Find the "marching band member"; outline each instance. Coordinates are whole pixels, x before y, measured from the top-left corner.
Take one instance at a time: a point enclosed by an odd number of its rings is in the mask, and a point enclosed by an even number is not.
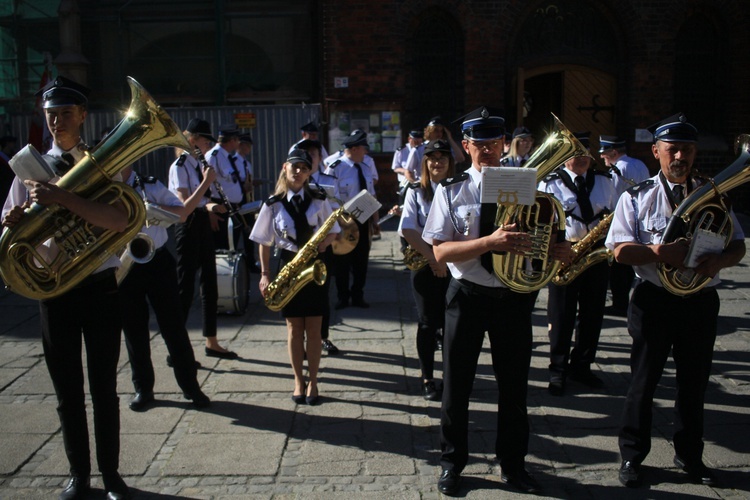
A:
[[[183,321],[187,321],[194,294],[196,274],[200,271],[200,289],[203,318],[203,335],[206,340],[205,351],[206,356],[227,359],[236,359],[239,355],[222,347],[217,340],[217,313],[218,293],[214,241],[209,215],[225,213],[227,208],[222,204],[210,202],[207,198],[202,197],[196,208],[184,223],[175,224],[175,235],[177,258],[177,269]],[[169,189],[185,204],[202,183],[204,176],[202,165],[190,152],[183,152],[170,168],[169,175]],[[207,121],[196,118],[191,120],[183,133],[192,147],[197,148],[204,154],[215,140],[211,134],[210,125]]]
[[[218,141],[208,152],[204,153],[208,163],[216,172],[216,184],[221,187],[226,197],[225,201],[217,186],[211,186],[211,201],[218,204],[228,201],[233,211],[238,209],[244,202],[245,196],[244,186],[245,176],[237,162],[235,157],[240,141],[240,133],[236,126],[233,124],[224,126],[219,132]],[[214,244],[216,249],[228,250],[230,248],[228,231],[229,215],[219,217],[215,225],[211,219],[214,232]],[[234,223],[233,232],[233,238],[234,248],[237,248],[242,237],[243,225]]]
[[[140,231],[151,239],[155,248],[154,256],[146,263],[134,262],[119,285],[125,342],[131,367],[131,377],[136,393],[128,407],[135,412],[145,410],[154,399],[155,376],[151,359],[149,320],[149,304],[154,311],[160,331],[169,352],[168,362],[173,368],[176,380],[185,397],[193,402],[197,408],[209,407],[210,400],[201,390],[197,378],[196,361],[182,315],[174,313],[181,310],[175,259],[166,247],[168,236],[165,224],[147,224]],[[154,177],[142,177],[129,166],[122,171],[124,181],[141,194],[144,200],[179,216],[182,224],[203,199],[206,192],[215,179],[215,172],[211,168],[204,170],[204,179],[183,205],[179,198]]]
[[[265,298],[271,283],[270,274],[271,249],[273,245],[281,249],[281,267],[290,262],[332,213],[331,205],[319,190],[310,189],[309,182],[312,165],[311,156],[305,150],[295,149],[288,156],[277,184],[275,194],[264,203],[250,237],[258,244],[261,263],[261,278],[259,284],[261,295]],[[301,289],[281,311],[286,321],[288,333],[288,351],[294,375],[294,389],[291,399],[297,404],[306,403],[310,405],[318,404],[319,398],[317,378],[321,354],[321,321],[329,300],[317,284],[310,282]],[[336,222],[333,228],[317,246],[318,255],[322,255],[340,230]],[[303,363],[307,357],[309,381],[305,383]]]
[[[438,401],[440,396],[433,377],[436,339],[439,330],[443,328],[445,317],[445,297],[450,279],[445,263],[438,263],[429,244],[422,239],[422,234],[433,200],[438,183],[448,177],[453,177],[454,163],[449,142],[441,140],[437,140],[426,143],[421,164],[420,183],[410,184],[405,197],[398,232],[428,263],[420,269],[411,271],[411,281],[419,318],[416,342],[422,378],[423,397],[427,400]]]
[[[559,396],[564,393],[567,377],[591,388],[601,388],[604,382],[590,370],[594,361],[602,325],[609,273],[609,266],[606,260],[593,265],[584,271],[569,284],[562,286],[550,283],[548,287],[549,294],[548,311],[550,350],[549,381],[548,389],[551,395]],[[592,160],[589,156],[579,156],[570,159],[539,183],[539,191],[550,193],[561,203],[566,213],[566,241],[578,242],[609,213],[614,209],[617,198],[610,174],[591,168]],[[589,147],[589,132],[573,134],[585,148]],[[571,344],[575,329],[575,342],[571,352]]]

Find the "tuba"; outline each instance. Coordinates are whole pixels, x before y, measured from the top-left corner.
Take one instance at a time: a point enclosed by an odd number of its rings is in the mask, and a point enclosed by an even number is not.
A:
[[[591,250],[597,243],[606,237],[614,215],[613,211],[604,217],[590,232],[579,241],[575,243],[572,247],[573,258],[571,264],[561,264],[557,274],[552,278],[552,283],[558,286],[564,286],[569,284],[579,276],[584,271],[593,265],[606,260],[607,260],[611,266],[613,259],[613,252],[604,246]]]
[[[300,248],[296,256],[284,266],[267,288],[264,302],[267,308],[273,311],[278,311],[285,307],[300,290],[312,280],[319,286],[323,285],[327,277],[326,265],[318,260],[314,260],[318,253],[317,248],[331,230],[339,217],[345,215],[345,210],[342,206],[333,212],[304,246]]]
[[[492,255],[494,272],[497,278],[513,291],[523,293],[528,293],[541,289],[557,274],[561,263],[550,258],[549,251],[553,237],[558,241],[565,236],[565,222],[566,216],[562,205],[550,194],[538,191],[534,204],[527,206],[504,202],[498,198],[497,212],[495,226],[499,227],[515,223],[519,225],[519,231],[528,233],[532,240],[532,251],[523,254],[505,253]],[[553,113],[554,129],[522,168],[537,168],[537,184],[554,169],[571,158],[579,156],[591,156],[588,151]]]
[[[675,210],[665,230],[662,243],[670,243],[682,238],[690,240],[699,231],[707,231],[721,236],[724,240],[724,248],[730,242],[734,227],[731,217],[726,192],[750,180],[750,134],[741,134],[736,140],[735,149],[739,155],[737,159],[713,178],[708,178],[706,183],[695,189]],[[693,269],[680,269],[661,263],[657,267],[659,278],[665,289],[678,296],[686,296],[701,290],[713,278],[697,274]]]
[[[111,181],[116,174],[142,156],[160,147],[171,146],[187,149],[189,145],[177,126],[141,85],[132,78],[128,77],[132,98],[126,115],[103,141],[85,153],[85,157],[60,179],[57,185],[82,197],[110,204],[121,202],[126,208],[129,223],[124,232],[118,232],[96,228],[60,205],[44,206],[34,203],[18,223],[5,231],[0,239],[0,274],[8,287],[14,292],[29,298],[44,300],[58,296],[72,289],[126,245],[140,230],[145,220],[146,210],[143,201],[136,191],[125,183]],[[53,239],[59,252],[44,252],[46,241]]]

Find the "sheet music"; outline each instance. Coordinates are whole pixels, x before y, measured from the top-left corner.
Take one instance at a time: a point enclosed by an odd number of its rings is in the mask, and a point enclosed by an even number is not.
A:
[[[373,215],[382,206],[367,190],[363,189],[344,205],[345,210],[361,223],[363,223]]]
[[[42,182],[48,182],[56,177],[56,173],[47,163],[41,155],[31,144],[28,144],[23,148],[10,160],[9,164],[16,175],[22,180],[30,180]]]
[[[684,262],[685,267],[690,268],[695,268],[698,264],[698,260],[703,256],[710,253],[718,254],[724,250],[725,244],[725,237],[717,233],[702,229],[697,229],[693,235],[691,240],[691,244]]]
[[[534,203],[536,196],[536,170],[518,167],[482,167],[482,181],[481,203],[501,203],[525,205],[530,205]]]

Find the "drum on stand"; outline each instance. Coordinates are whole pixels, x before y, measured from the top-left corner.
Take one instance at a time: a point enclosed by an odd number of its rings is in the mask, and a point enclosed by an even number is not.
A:
[[[215,258],[216,262],[218,293],[217,312],[231,314],[244,314],[248,304],[248,276],[245,259],[243,254],[239,252],[229,251],[217,251]]]

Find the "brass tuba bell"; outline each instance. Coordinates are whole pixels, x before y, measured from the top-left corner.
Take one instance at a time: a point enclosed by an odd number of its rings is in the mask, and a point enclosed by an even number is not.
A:
[[[549,251],[553,241],[565,236],[565,222],[566,216],[561,204],[550,194],[537,191],[535,202],[529,206],[505,203],[498,199],[495,227],[517,223],[520,231],[528,233],[532,240],[532,250],[524,254],[505,253],[492,255],[494,275],[511,290],[522,293],[528,293],[541,289],[558,273],[560,262],[550,258]],[[525,164],[523,168],[537,168],[537,184],[557,167],[571,158],[579,156],[591,156],[588,151],[553,113],[554,123],[553,130]]]
[[[85,153],[85,157],[60,179],[57,185],[82,197],[111,204],[122,202],[126,207],[129,222],[125,231],[118,232],[94,227],[60,205],[44,206],[34,203],[16,225],[6,230],[0,238],[0,274],[6,285],[14,292],[29,298],[44,300],[58,296],[73,288],[98,268],[110,257],[117,254],[140,230],[145,220],[145,209],[143,201],[133,188],[124,183],[112,181],[113,176],[142,156],[160,147],[171,146],[188,149],[189,145],[178,127],[142,86],[132,78],[128,77],[132,98],[126,115],[103,141]],[[52,239],[59,252],[44,252],[44,243]]]
[[[750,180],[750,134],[741,134],[736,141],[737,159],[713,178],[709,178],[706,183],[694,190],[676,209],[670,219],[662,239],[663,244],[670,243],[682,238],[692,239],[698,231],[707,231],[723,237],[725,249],[731,239],[734,226],[729,210],[726,192]],[[707,285],[713,277],[696,274],[693,269],[679,269],[660,263],[657,267],[659,279],[666,290],[678,296],[686,296],[698,291]]]

